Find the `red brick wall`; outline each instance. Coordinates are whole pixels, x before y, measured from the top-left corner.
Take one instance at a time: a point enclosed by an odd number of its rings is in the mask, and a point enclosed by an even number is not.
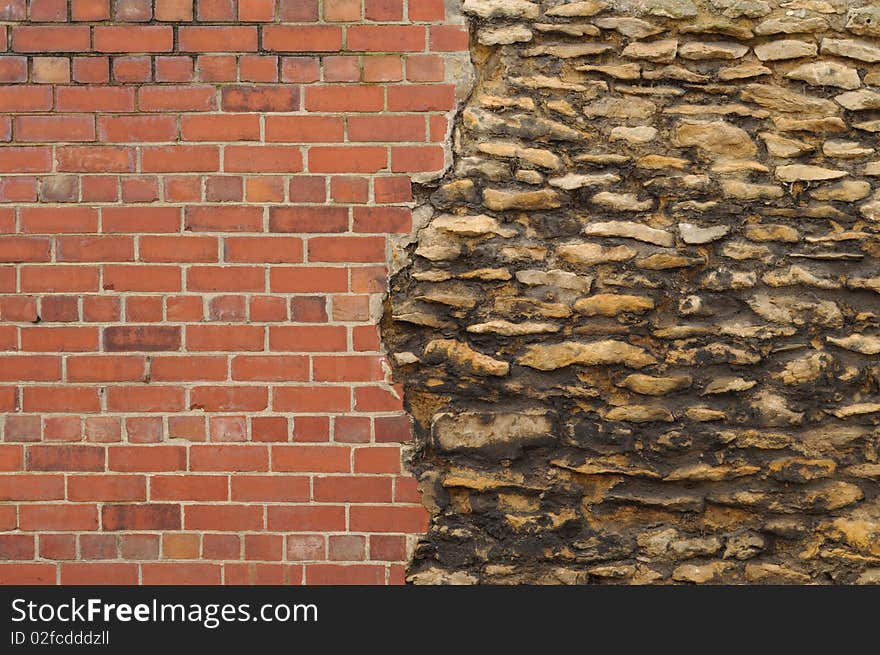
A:
[[[466,28],[447,21],[442,0],[0,0],[0,412],[0,583],[393,583],[403,581],[407,536],[424,532],[427,520],[413,480],[401,468],[401,442],[408,440],[409,425],[396,390],[388,384],[378,329],[390,235],[411,231],[409,174],[443,169],[449,113],[456,103],[445,54],[467,49]]]

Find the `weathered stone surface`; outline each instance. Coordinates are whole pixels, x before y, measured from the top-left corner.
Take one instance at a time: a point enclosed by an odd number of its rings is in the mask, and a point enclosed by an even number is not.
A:
[[[875,109],[880,108],[880,93],[865,89],[857,91],[852,91],[841,94],[835,97],[836,101],[845,108],[852,111]]]
[[[624,57],[636,59],[640,59],[657,62],[670,62],[675,59],[678,48],[678,40],[659,40],[650,42],[634,42],[625,47],[622,53]]]
[[[463,0],[462,11],[467,14],[475,15],[481,18],[494,18],[499,17],[536,19],[540,14],[540,5],[526,0]]]
[[[785,137],[769,132],[763,132],[758,135],[764,140],[768,151],[772,156],[786,158],[794,158],[810,152],[814,149],[812,145],[802,141]]]
[[[439,414],[433,418],[431,429],[438,446],[444,450],[481,449],[494,446],[511,447],[518,447],[523,444],[552,438],[552,422],[547,413],[529,412],[520,413],[468,413],[453,415],[445,413]]]
[[[691,377],[686,375],[667,377],[656,377],[648,375],[638,374],[631,374],[620,382],[620,386],[624,387],[638,394],[656,396],[663,396],[688,387],[691,385],[692,381]]]
[[[794,59],[806,57],[811,57],[817,54],[818,50],[816,44],[799,40],[782,40],[778,41],[771,41],[754,47],[755,54],[761,62],[768,61],[776,61]]]
[[[583,1],[577,1],[561,4],[553,8],[546,11],[546,16],[571,17],[590,17],[602,11],[608,4],[603,0],[585,0]]]
[[[761,584],[877,582],[880,534],[877,361],[880,351],[880,193],[876,135],[880,133],[880,43],[867,21],[872,3],[837,0],[662,0],[499,2],[467,2],[475,85],[451,128],[452,166],[441,180],[414,184],[414,235],[397,250],[382,337],[415,427],[411,460],[431,515],[430,527],[415,549],[408,579],[417,583],[757,583]]]
[[[652,299],[647,297],[622,294],[598,294],[587,298],[583,298],[577,301],[574,306],[575,311],[588,316],[600,315],[605,316],[616,316],[623,313],[642,313],[654,308],[654,303]]]
[[[549,345],[534,345],[529,347],[524,355],[518,359],[518,364],[545,371],[554,370],[574,365],[594,366],[623,365],[633,368],[640,368],[655,363],[656,359],[640,348],[624,342],[612,340],[594,342],[567,342]]]
[[[880,336],[873,336],[858,334],[854,334],[849,336],[840,338],[834,337],[827,337],[828,342],[845,349],[867,355],[873,355],[880,354]]]
[[[642,0],[642,6],[644,11],[651,15],[665,17],[673,19],[682,19],[698,15],[698,10],[695,4],[690,0]]]
[[[823,38],[821,49],[822,54],[836,55],[865,62],[872,63],[880,61],[880,47],[866,41],[849,39],[841,39]]]
[[[597,26],[603,29],[616,31],[625,36],[634,39],[641,39],[655,35],[663,32],[663,28],[650,22],[637,18],[620,16],[596,18],[594,22]]]
[[[495,189],[486,189],[483,193],[483,205],[489,209],[496,211],[503,211],[513,209],[553,209],[561,206],[561,199],[555,191],[547,189],[537,191],[511,192]]]
[[[857,70],[848,66],[832,61],[820,61],[803,64],[785,73],[785,77],[803,81],[814,86],[829,86],[852,90],[861,87],[861,80]]]
[[[478,42],[483,45],[491,46],[496,45],[506,45],[531,41],[534,33],[529,29],[522,25],[516,25],[514,26],[488,29],[480,31],[478,35]]]
[[[605,247],[595,243],[570,243],[558,246],[557,253],[562,259],[571,263],[589,265],[599,264],[611,262],[620,262],[633,259],[638,252],[626,246]]]
[[[674,244],[674,238],[672,234],[663,230],[653,228],[637,223],[622,221],[609,221],[611,222],[590,223],[584,229],[584,234],[591,235],[627,238],[654,244],[654,245],[670,247]]]
[[[429,342],[424,351],[424,357],[426,362],[448,361],[456,370],[477,375],[504,376],[509,373],[509,364],[478,352],[474,350],[467,344],[450,339],[442,339]]]
[[[749,51],[749,47],[733,42],[689,42],[678,47],[678,54],[681,58],[691,60],[732,60],[741,58]]]
[[[729,81],[747,79],[772,74],[771,69],[759,64],[750,62],[741,64],[737,66],[733,66],[722,69],[718,74],[719,81]]]
[[[748,85],[741,93],[742,98],[756,103],[766,108],[783,113],[794,113],[800,116],[814,114],[821,115],[823,119],[838,113],[836,105],[831,101],[797,93],[776,85],[752,83]]]
[[[786,165],[778,167],[775,172],[777,178],[785,182],[808,181],[817,181],[838,179],[847,175],[846,171],[830,169],[817,166],[796,164],[798,165]]]
[[[756,155],[757,149],[746,131],[719,119],[718,121],[684,121],[678,124],[673,135],[672,141],[673,145],[684,147],[696,147],[718,155],[729,157],[748,157]]]

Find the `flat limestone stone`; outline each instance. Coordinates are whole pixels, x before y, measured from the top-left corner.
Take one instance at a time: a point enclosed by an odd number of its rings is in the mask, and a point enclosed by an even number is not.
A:
[[[675,59],[678,48],[678,41],[673,39],[667,40],[660,40],[649,42],[635,42],[628,45],[623,50],[622,55],[627,58],[640,59],[657,62],[670,62]]]
[[[575,303],[574,308],[576,312],[589,316],[600,315],[610,317],[625,313],[641,313],[654,309],[654,303],[652,299],[647,297],[622,294],[598,294],[587,298],[582,298]]]
[[[733,42],[690,42],[679,47],[678,54],[681,58],[691,60],[710,60],[714,59],[731,60],[742,58],[749,50],[748,46]]]
[[[727,157],[751,157],[757,153],[757,148],[747,132],[723,120],[715,121],[683,121],[677,125],[672,137],[672,144],[681,147],[696,147],[709,152]]]
[[[517,446],[530,442],[552,438],[552,422],[546,413],[524,413],[466,413],[455,415],[444,413],[436,415],[432,421],[432,433],[440,448],[447,451],[466,449],[477,449],[495,446]]]
[[[730,227],[725,225],[714,226],[705,228],[689,223],[679,223],[678,227],[682,240],[689,245],[697,245],[709,243],[720,239],[727,235],[730,231]]]
[[[759,60],[764,61],[776,61],[815,56],[818,51],[816,44],[798,40],[782,40],[765,43],[754,47],[754,51]]]
[[[802,81],[814,86],[831,86],[850,90],[857,89],[861,86],[861,80],[857,70],[836,62],[828,61],[821,61],[803,64],[785,73],[785,77]]]
[[[539,4],[525,0],[463,0],[462,11],[466,14],[475,15],[484,19],[501,17],[512,18],[522,18],[535,19],[539,17],[541,8]]]
[[[836,170],[810,165],[793,164],[778,167],[775,172],[777,178],[784,182],[811,181],[838,179],[848,175],[847,171]]]
[[[607,3],[602,0],[585,0],[560,5],[545,12],[547,16],[570,17],[590,17],[600,12],[606,8]]]
[[[872,63],[880,61],[880,47],[865,41],[854,39],[839,39],[823,38],[821,46],[821,53],[840,56],[865,62]]]
[[[852,111],[863,110],[880,109],[880,93],[865,89],[857,91],[852,91],[841,94],[835,97],[836,101],[845,108]]]
[[[670,247],[674,246],[674,238],[672,234],[663,230],[652,228],[638,223],[623,221],[611,221],[588,224],[584,229],[584,233],[588,235],[617,237],[628,238],[649,243],[660,246]]]
[[[604,366],[620,364],[633,368],[640,368],[656,363],[656,359],[642,348],[621,341],[611,340],[593,342],[566,342],[555,344],[545,344],[530,345],[524,355],[519,358],[518,364],[545,371],[555,370],[578,364],[588,366]]]
[[[536,191],[516,192],[491,189],[485,189],[483,195],[483,205],[494,211],[503,211],[511,209],[535,210],[540,209],[551,209],[560,207],[562,203],[557,192],[550,189]]]

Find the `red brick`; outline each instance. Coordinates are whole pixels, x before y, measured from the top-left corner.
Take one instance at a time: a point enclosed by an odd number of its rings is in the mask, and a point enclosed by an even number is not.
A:
[[[185,447],[180,446],[116,446],[108,448],[108,467],[110,471],[133,472],[166,471],[182,470],[186,468],[187,455]]]
[[[194,172],[203,171],[207,172],[219,170],[219,149],[214,146],[190,146],[178,145],[176,146],[150,147],[144,148],[142,154],[142,171],[147,172]]]
[[[142,476],[118,475],[109,475],[93,476],[68,476],[68,499],[74,501],[146,501],[146,478]]]
[[[313,173],[375,173],[387,168],[388,152],[386,147],[364,146],[327,147],[317,146],[308,149],[308,170]]]
[[[314,488],[315,500],[319,502],[378,503],[392,502],[392,486],[390,478],[375,476],[333,476],[331,477],[316,477],[314,481]]]
[[[277,86],[272,85],[258,86],[227,86],[222,89],[221,104],[223,111],[234,112],[285,112],[296,111],[299,107],[299,91],[297,87],[287,85]]]
[[[187,505],[184,525],[187,530],[223,530],[230,531],[261,530],[263,526],[263,507],[258,505],[241,505],[226,504],[222,505]]]
[[[25,412],[78,412],[91,413],[100,411],[100,400],[97,388],[69,386],[59,387],[26,387],[22,393],[22,407]]]
[[[237,475],[232,478],[232,500],[248,502],[308,502],[310,498],[310,486],[308,477],[274,476]]]
[[[284,541],[283,536],[279,535],[251,534],[245,536],[245,559],[250,560],[279,560],[283,559]]]
[[[278,445],[273,447],[272,460],[273,471],[303,472],[344,473],[351,471],[351,449],[346,446],[328,446]]]
[[[51,149],[47,147],[21,147],[7,146],[0,149],[0,173],[47,172],[51,170],[52,164]],[[0,111],[7,111],[2,108],[5,87],[0,86]]]
[[[241,21],[252,21],[271,22],[275,16],[275,4],[274,0],[238,0],[238,19]]]
[[[366,559],[366,537],[359,535],[330,535],[328,544],[329,558],[336,561],[361,561]]]
[[[107,356],[78,356],[67,358],[67,379],[71,381],[82,382],[142,381],[145,374],[145,363],[143,357]]]
[[[278,411],[311,413],[320,412],[347,412],[351,410],[350,389],[346,387],[301,387],[287,386],[275,388],[273,392],[273,410]]]
[[[52,585],[56,584],[56,565],[47,563],[18,563],[14,564],[0,564],[0,584],[5,585]]]
[[[110,18],[110,4],[109,0],[71,0],[71,18],[75,21],[101,21]]]
[[[97,349],[98,343],[98,329],[93,327],[55,327],[42,326],[38,327],[21,327],[21,351],[36,352],[83,352]]]
[[[65,497],[64,477],[60,475],[43,475],[17,474],[15,475],[7,475],[0,477],[0,501],[26,501],[49,500],[59,500]]]
[[[309,359],[305,356],[254,356],[240,355],[232,358],[232,379],[246,381],[307,381],[309,377]]]
[[[224,239],[226,261],[244,263],[297,263],[303,261],[303,245],[302,240],[296,237],[286,237],[274,236],[272,237],[228,237]]]
[[[268,449],[264,446],[240,446],[232,445],[228,446],[194,445],[191,450],[191,471],[268,471]]]
[[[101,140],[109,142],[160,142],[173,140],[177,135],[176,122],[173,116],[101,116],[98,120],[98,129]]]
[[[256,146],[230,145],[225,148],[224,157],[224,170],[228,172],[298,172],[303,170],[303,161],[300,148],[291,146]]]
[[[359,473],[400,473],[401,467],[401,461],[400,448],[397,446],[389,446],[385,447],[375,446],[356,448],[354,456],[354,470]]]
[[[171,563],[147,562],[142,565],[142,584],[147,585],[219,585],[221,580],[221,565],[204,563]]]
[[[275,531],[340,531],[346,528],[345,507],[341,506],[323,505],[325,506],[271,506],[267,507],[268,517],[268,529]]]
[[[22,530],[35,531],[85,531],[98,530],[98,510],[96,506],[91,504],[68,504],[32,504],[22,505],[19,510],[19,525]]]
[[[409,52],[424,51],[426,47],[425,27],[413,25],[355,25],[348,28],[347,33],[347,49],[354,51],[397,52]]]
[[[154,11],[155,19],[161,21],[190,21],[193,17],[193,0],[155,0],[155,7]]]
[[[71,236],[69,237],[57,237],[56,242],[56,257],[58,261],[73,262],[113,262],[132,261],[134,257],[134,247],[133,240],[129,237],[105,236]]]
[[[216,475],[160,475],[151,477],[150,484],[150,492],[152,500],[211,501],[224,501],[228,499],[228,480],[226,476]]]
[[[251,141],[260,139],[260,117],[255,114],[227,115],[217,114],[219,115],[190,115],[181,117],[181,135],[184,140],[191,141]]]
[[[403,207],[366,207],[364,208],[355,208],[353,212],[353,228],[354,232],[378,233],[409,233],[412,228],[412,214],[410,209]],[[407,181],[407,190],[409,185]]]
[[[241,52],[256,51],[258,47],[258,36],[256,27],[237,26],[233,27],[207,26],[180,26],[178,30],[178,48],[180,52]]]
[[[148,112],[175,111],[209,111],[215,108],[216,102],[216,89],[211,86],[200,85],[186,86],[176,85],[172,86],[143,86],[138,89],[138,105],[140,110]]]
[[[428,516],[426,510],[420,506],[415,507],[395,506],[356,506],[351,506],[350,515],[351,529],[354,531],[388,533],[413,533],[420,534],[426,532],[428,525]]]
[[[68,26],[15,26],[12,30],[12,50],[16,52],[81,52],[90,50],[90,28],[86,26]]]
[[[170,504],[152,504],[132,505],[102,505],[102,526],[104,530],[114,531],[119,530],[171,530],[180,529],[182,521],[180,505]]]
[[[184,409],[184,389],[177,387],[151,386],[147,387],[141,386],[112,386],[107,388],[107,410],[117,412],[172,412]]]
[[[385,585],[385,566],[370,564],[343,565],[339,564],[308,564],[306,568],[306,584],[313,585]]]
[[[5,560],[29,560],[34,559],[35,551],[35,535],[13,534],[0,534],[0,559]]]
[[[51,241],[45,238],[15,237],[17,236],[5,237],[0,236],[0,262],[8,263],[23,262],[45,262],[51,259],[50,249]]]
[[[173,207],[161,207],[145,206],[143,207],[105,207],[101,209],[102,225],[103,231],[109,233],[150,233],[175,232],[179,231],[181,222],[180,217],[181,213],[179,208]]]
[[[167,52],[173,50],[173,29],[169,26],[95,26],[93,38],[95,52]]]
[[[21,209],[20,215],[21,223],[21,231],[25,233],[93,232],[97,230],[98,215],[95,209],[84,207],[54,208],[42,207],[29,207]]]
[[[186,342],[188,350],[203,351],[263,351],[264,329],[258,326],[226,326],[192,325],[186,327]]]
[[[364,12],[365,18],[372,21],[387,22],[401,21],[403,18],[403,0],[364,0]],[[426,0],[419,0],[420,1],[412,4],[416,5],[420,4]],[[414,8],[410,7],[410,14],[413,14]]]
[[[58,146],[56,150],[57,171],[109,173],[107,172],[133,172],[135,168],[135,154],[132,148],[104,146]]]
[[[333,116],[266,116],[266,140],[270,142],[304,143],[311,142],[342,142],[344,138],[344,125],[341,117]]]
[[[134,88],[119,86],[61,86],[56,89],[56,110],[72,112],[125,112],[134,110],[135,104]]]
[[[325,86],[313,86],[307,87],[305,97],[305,107],[307,111],[316,112],[368,112],[383,111],[385,103],[385,93],[383,88],[376,86],[338,85],[329,85]]]
[[[14,120],[14,125],[16,140],[28,142],[79,141],[92,141],[95,137],[94,118],[83,116],[16,116]]]
[[[344,207],[325,206],[317,207],[302,206],[302,207],[292,206],[288,207],[274,207],[270,209],[269,218],[269,227],[272,232],[319,232],[340,232],[347,231],[349,223],[349,211]]]
[[[342,48],[342,29],[335,26],[300,26],[274,25],[265,27],[263,31],[263,47],[267,50],[285,52],[336,52]],[[286,16],[283,8],[282,17]]]
[[[263,217],[263,208],[243,206],[240,207],[190,207],[186,209],[185,221],[186,229],[194,231],[237,231],[248,232],[261,230]]]

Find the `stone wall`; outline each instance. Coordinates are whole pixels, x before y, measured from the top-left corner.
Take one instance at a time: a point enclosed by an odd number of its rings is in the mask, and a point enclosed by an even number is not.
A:
[[[411,566],[409,580],[424,582],[859,583],[880,581],[880,431],[880,301],[880,195],[875,147],[880,115],[880,7],[842,0],[576,1],[464,0],[478,81],[455,126],[455,167],[438,185],[421,187],[420,228],[408,262],[393,279],[383,332],[417,430],[413,461],[433,520]]]

